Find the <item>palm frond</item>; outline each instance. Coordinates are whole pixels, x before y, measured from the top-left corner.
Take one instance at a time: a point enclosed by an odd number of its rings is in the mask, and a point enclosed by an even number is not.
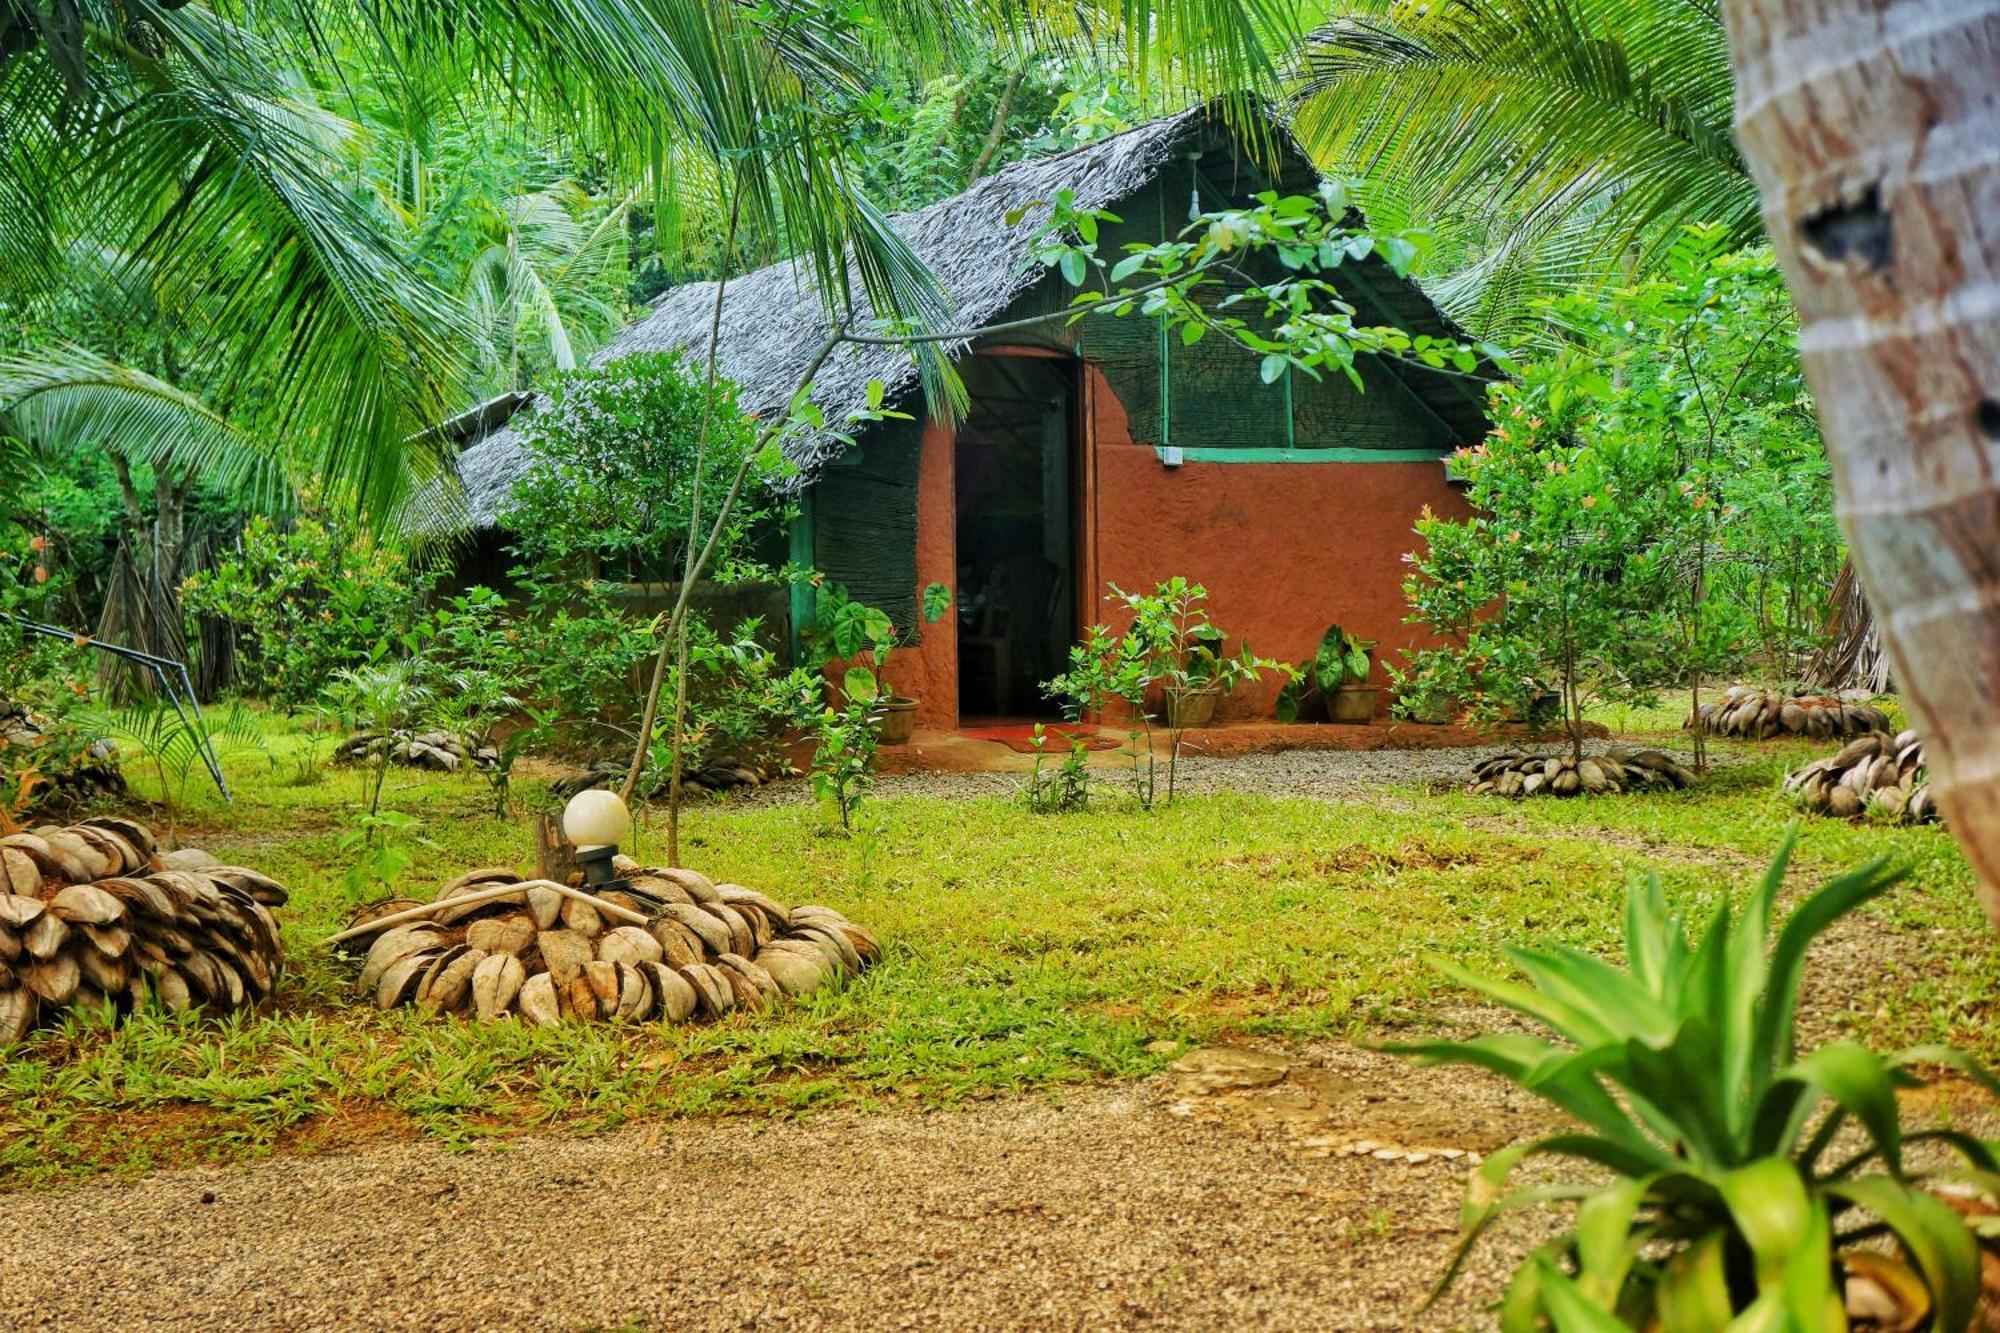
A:
[[[1377,190],[1403,190],[1409,209],[1443,220],[1486,218],[1503,232],[1479,251],[1491,280],[1522,283],[1548,262],[1566,274],[1608,272],[1634,253],[1642,266],[1658,257],[1682,222],[1721,223],[1740,244],[1759,232],[1757,197],[1731,136],[1732,86],[1724,29],[1710,0],[1665,5],[1644,0],[1453,0],[1417,6],[1388,0],[1341,0],[1337,15],[1312,33],[1300,59],[1294,130],[1324,166],[1368,175]],[[1544,241],[1558,247],[1547,262],[1534,256]]]
[[[0,422],[40,453],[51,454],[96,447],[155,465],[189,470],[273,504],[285,493],[279,461],[192,394],[138,370],[108,361],[82,348],[65,346],[35,355],[0,356]]]

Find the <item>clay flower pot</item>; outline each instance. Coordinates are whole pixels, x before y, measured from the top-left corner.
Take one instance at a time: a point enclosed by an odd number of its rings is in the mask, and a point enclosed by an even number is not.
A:
[[[907,744],[912,738],[915,728],[915,712],[917,705],[916,700],[895,696],[879,700],[871,714],[879,744],[890,746]]]
[[[1362,685],[1341,685],[1328,697],[1328,708],[1331,722],[1347,724],[1369,724],[1375,716],[1379,691],[1379,687]]]
[[[1181,688],[1170,687],[1165,690],[1167,718],[1169,727],[1180,729],[1208,727],[1213,721],[1216,705],[1221,693],[1219,685],[1208,683]]]

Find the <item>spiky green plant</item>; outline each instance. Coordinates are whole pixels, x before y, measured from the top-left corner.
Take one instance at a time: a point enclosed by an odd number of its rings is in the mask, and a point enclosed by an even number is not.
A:
[[[1474,1176],[1463,1211],[1464,1239],[1436,1290],[1444,1291],[1485,1229],[1507,1214],[1554,1204],[1575,1206],[1570,1226],[1520,1264],[1501,1304],[1502,1329],[1818,1330],[1846,1328],[1840,1274],[1852,1263],[1893,1277],[1885,1286],[1930,1309],[1933,1329],[1965,1329],[1980,1289],[1980,1253],[1968,1224],[1927,1186],[1957,1180],[1990,1194],[2000,1185],[1993,1144],[1950,1129],[1905,1130],[1897,1092],[1921,1085],[1918,1068],[1942,1065],[1999,1092],[1992,1075],[1961,1052],[1935,1044],[1884,1055],[1842,1040],[1798,1054],[1795,1021],[1807,948],[1830,924],[1890,888],[1901,874],[1881,858],[1827,881],[1773,931],[1774,908],[1796,834],[1790,832],[1739,916],[1725,900],[1693,941],[1652,876],[1628,892],[1625,967],[1565,947],[1508,949],[1526,984],[1439,965],[1461,983],[1553,1031],[1558,1040],[1511,1033],[1395,1047],[1428,1063],[1464,1063],[1494,1071],[1579,1121],[1579,1127],[1492,1154]],[[1611,1171],[1610,1184],[1512,1183],[1518,1167],[1537,1157],[1558,1157]],[[1918,1142],[1942,1150],[1950,1165],[1918,1165],[1904,1154]],[[1896,1253],[1847,1258],[1854,1245],[1886,1238]]]

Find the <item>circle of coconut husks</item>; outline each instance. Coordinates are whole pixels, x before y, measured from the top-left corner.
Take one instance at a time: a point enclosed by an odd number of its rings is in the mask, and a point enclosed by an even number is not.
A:
[[[200,1005],[222,1010],[253,1006],[270,994],[283,967],[279,928],[269,909],[287,901],[284,888],[256,871],[224,865],[194,848],[161,853],[150,830],[135,821],[101,817],[66,827],[47,825],[0,839],[0,1045],[8,1044],[69,1007],[108,1009],[121,1017],[152,1002],[176,1012]]]
[[[424,1012],[492,1020],[513,1017],[545,1027],[569,1021],[681,1022],[718,1018],[738,1010],[757,1012],[865,969],[881,957],[876,937],[829,908],[809,905],[788,908],[760,892],[683,869],[644,868],[621,856],[615,864],[629,887],[598,892],[523,877],[506,866],[474,870],[449,883],[429,905],[398,897],[367,905],[354,914],[344,947],[363,955],[357,983],[362,995],[385,1010],[410,1005]]]
[[[1555,756],[1507,752],[1477,763],[1468,791],[1472,794],[1492,794],[1510,798],[1537,796],[1570,796],[1688,788],[1696,781],[1696,774],[1666,754],[1651,749],[1584,756],[1580,761],[1567,755]]]
[[[1906,730],[1892,737],[1878,733],[1855,738],[1834,755],[1811,762],[1787,775],[1784,786],[1808,811],[1845,818],[1870,815],[1910,824],[1938,822],[1942,815],[1929,788],[1922,743],[1914,730]]]
[[[1888,715],[1871,704],[1828,695],[1796,695],[1739,685],[1726,690],[1719,698],[1703,705],[1684,722],[1684,727],[1718,735],[1754,739],[1790,736],[1830,739],[1891,731]]]

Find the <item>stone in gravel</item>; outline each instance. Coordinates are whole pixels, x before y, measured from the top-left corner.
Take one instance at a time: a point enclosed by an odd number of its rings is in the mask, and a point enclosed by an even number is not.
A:
[[[1287,1056],[1252,1048],[1232,1046],[1210,1046],[1195,1049],[1169,1066],[1179,1076],[1182,1090],[1203,1094],[1239,1089],[1268,1086],[1283,1081],[1293,1063]]]

